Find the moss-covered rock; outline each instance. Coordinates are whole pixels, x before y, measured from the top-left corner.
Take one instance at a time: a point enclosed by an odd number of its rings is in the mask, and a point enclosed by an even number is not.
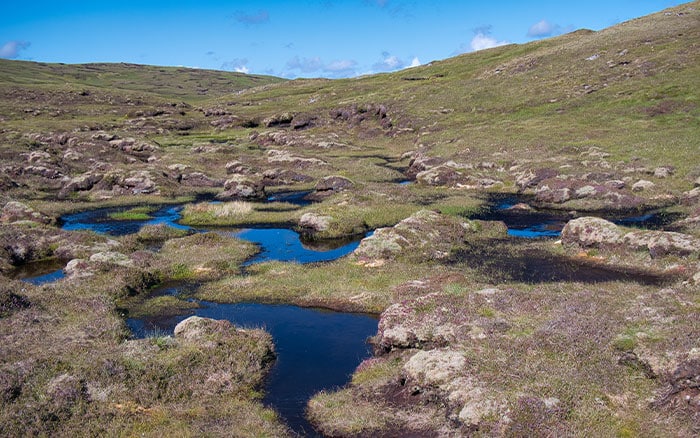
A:
[[[453,251],[464,246],[470,234],[475,234],[483,228],[478,221],[464,221],[454,217],[428,210],[421,210],[392,227],[382,228],[375,230],[374,234],[362,240],[358,248],[354,251],[354,255],[361,259],[394,259],[400,257],[419,258],[424,261],[433,260],[443,260],[449,257]],[[503,235],[506,231],[503,226]]]

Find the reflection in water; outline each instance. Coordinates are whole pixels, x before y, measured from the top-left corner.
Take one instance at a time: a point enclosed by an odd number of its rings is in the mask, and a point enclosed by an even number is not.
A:
[[[532,197],[524,195],[514,195],[492,194],[487,201],[488,208],[484,212],[471,216],[471,219],[502,221],[506,224],[510,236],[525,238],[545,238],[558,237],[568,221],[577,217],[572,213],[556,210],[533,210],[526,206],[532,201]],[[614,216],[607,215],[605,218],[619,225],[636,227],[648,229],[661,229],[665,226],[680,218],[680,214],[672,214],[659,210],[636,216]],[[597,214],[589,213],[593,216],[600,216]],[[520,204],[525,208],[517,208]],[[583,213],[579,215],[588,215]]]
[[[110,218],[110,214],[117,212],[122,212],[127,210],[127,208],[107,208],[91,210],[72,214],[61,217],[62,228],[66,230],[88,230],[103,234],[108,234],[114,236],[121,236],[135,233],[139,231],[142,226],[149,225],[164,224],[179,229],[190,229],[190,227],[184,226],[177,223],[181,216],[180,212],[182,208],[179,204],[175,206],[166,206],[150,214],[151,218],[147,220],[117,220]]]
[[[242,229],[238,228],[225,228],[217,227],[217,231],[260,245],[261,252],[256,255],[244,264],[248,265],[268,261],[278,261],[304,263],[311,263],[335,260],[348,254],[354,250],[363,236],[356,236],[350,239],[337,239],[314,242],[303,242],[299,234],[291,229],[262,227]],[[120,236],[135,233],[144,225],[163,224],[182,229],[195,230],[177,223],[180,218],[181,206],[166,206],[152,213],[152,218],[148,220],[115,220],[109,217],[112,213],[126,209],[113,208],[99,209],[62,216],[63,228],[69,230],[88,230],[115,236]],[[197,232],[205,232],[209,230],[198,229]]]
[[[201,301],[201,308],[191,312],[199,316],[217,319],[226,319],[241,327],[262,327],[273,336],[277,358],[271,372],[266,381],[264,403],[273,406],[294,430],[304,436],[313,436],[313,429],[303,416],[308,399],[314,394],[324,389],[328,390],[344,385],[360,362],[371,355],[366,339],[376,333],[378,321],[374,316],[333,312],[286,305],[242,304],[219,304]],[[165,318],[141,319],[128,319],[127,323],[136,337],[143,337],[150,333],[172,333],[176,324],[190,315]],[[161,293],[174,293],[171,288]]]
[[[260,252],[247,261],[243,265],[250,265],[256,263],[268,261],[275,261],[305,263],[311,263],[335,260],[350,253],[359,245],[360,239],[356,238],[347,243],[342,239],[343,245],[335,248],[317,250],[308,248],[302,242],[298,233],[292,230],[275,228],[253,228],[233,233],[237,237],[257,244],[262,248]]]
[[[305,206],[309,205],[313,202],[306,198],[313,192],[309,191],[303,191],[301,192],[282,192],[271,195],[267,198],[267,202],[284,202],[299,206]]]
[[[36,285],[41,285],[57,281],[65,277],[65,273],[63,269],[65,265],[65,261],[55,259],[47,260],[28,263],[17,267],[8,274],[10,278],[16,279]]]

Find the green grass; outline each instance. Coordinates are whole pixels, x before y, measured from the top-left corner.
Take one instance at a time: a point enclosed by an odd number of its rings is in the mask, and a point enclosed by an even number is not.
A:
[[[148,220],[152,218],[151,213],[153,213],[157,208],[153,206],[139,206],[123,211],[110,213],[109,216],[111,219],[118,220],[124,220],[126,221],[131,220],[133,221]]]
[[[0,82],[17,86],[46,87],[60,85],[73,88],[87,94],[104,91],[119,90],[150,94],[171,99],[199,100],[219,96],[248,88],[283,82],[283,79],[269,76],[251,75],[219,71],[173,67],[162,67],[131,64],[52,64],[18,61],[0,60]]]

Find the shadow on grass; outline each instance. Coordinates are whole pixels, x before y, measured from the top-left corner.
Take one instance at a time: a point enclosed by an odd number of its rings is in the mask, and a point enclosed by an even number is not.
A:
[[[596,283],[616,281],[631,282],[647,285],[662,285],[675,281],[674,276],[655,273],[639,269],[610,267],[598,262],[561,255],[555,255],[543,249],[524,244],[520,245],[505,240],[473,244],[467,249],[456,251],[451,258],[454,264],[465,264],[493,282],[520,282],[532,284],[552,282],[567,282]]]

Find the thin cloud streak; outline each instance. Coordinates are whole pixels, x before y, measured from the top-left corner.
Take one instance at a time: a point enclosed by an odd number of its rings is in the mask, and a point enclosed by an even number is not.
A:
[[[10,41],[4,44],[0,49],[0,58],[13,59],[19,57],[21,52],[27,49],[31,44],[30,42],[20,41],[14,40],[16,41]]]
[[[544,38],[562,34],[566,32],[569,28],[564,28],[557,24],[552,23],[545,19],[544,19],[532,25],[527,32],[527,36],[531,38]]]
[[[265,23],[270,20],[270,15],[268,11],[264,10],[260,10],[255,14],[247,14],[241,11],[237,12],[234,16],[236,20],[240,23],[248,25],[257,25]]]

